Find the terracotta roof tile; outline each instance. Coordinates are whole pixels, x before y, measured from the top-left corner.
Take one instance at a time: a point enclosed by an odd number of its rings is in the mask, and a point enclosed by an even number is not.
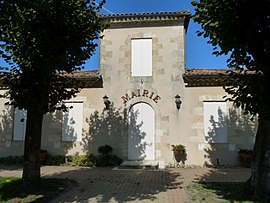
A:
[[[227,71],[230,69],[197,69],[193,68],[191,69],[186,69],[185,74],[183,75],[188,76],[216,76],[221,74],[226,75],[228,75]]]
[[[100,72],[97,70],[90,70],[86,71],[81,71],[75,72],[71,74],[67,74],[67,76],[71,76],[77,78],[90,78],[97,77],[97,78],[101,77]]]
[[[186,83],[186,87],[190,87],[209,86],[221,86],[226,85],[226,83],[228,76],[229,73],[228,72],[229,69],[186,69],[185,73],[183,74],[184,82]]]
[[[64,74],[64,76],[72,77],[76,79],[81,82],[82,87],[95,88],[99,88],[103,87],[103,82],[102,77],[99,71],[97,70],[91,70],[87,71],[80,71],[68,74]],[[1,82],[1,80],[4,76],[0,74],[0,89],[5,89],[9,87],[3,86],[3,84]]]
[[[90,70],[88,71],[81,71],[75,72],[71,74],[68,74],[68,76],[78,79],[78,81],[85,81],[81,83],[82,87],[87,88],[99,88],[103,87],[103,82],[102,77],[99,71],[97,70]]]

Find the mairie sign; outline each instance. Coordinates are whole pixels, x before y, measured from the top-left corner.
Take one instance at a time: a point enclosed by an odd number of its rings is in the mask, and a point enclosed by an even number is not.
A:
[[[130,100],[136,97],[145,97],[151,99],[156,103],[161,99],[161,97],[155,93],[155,92],[144,89],[143,90],[137,89],[139,90],[135,90],[131,91],[131,94],[126,93],[125,95],[121,97],[123,100],[124,104]]]

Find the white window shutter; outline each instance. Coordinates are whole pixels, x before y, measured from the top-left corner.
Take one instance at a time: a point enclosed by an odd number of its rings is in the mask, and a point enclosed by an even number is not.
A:
[[[74,103],[66,103],[64,104],[68,107],[72,107],[73,108],[69,108],[68,112],[63,112],[62,134],[62,141],[81,141],[82,139],[82,132],[83,112],[83,104],[82,102]]]
[[[141,44],[139,40],[132,40],[132,59],[131,63],[132,67],[131,68],[132,76],[139,76],[141,74],[140,70],[141,64],[141,60],[139,60],[140,58],[140,51],[141,47],[140,44]]]
[[[15,108],[14,111],[14,118],[13,135],[13,140],[16,141],[23,141],[25,138],[26,127],[27,115],[27,111],[22,109],[22,110]]]
[[[226,102],[204,102],[204,129],[205,139],[207,143],[228,143],[227,124],[227,109]]]
[[[152,76],[152,39],[134,39],[131,41],[132,51],[131,68],[132,76]]]

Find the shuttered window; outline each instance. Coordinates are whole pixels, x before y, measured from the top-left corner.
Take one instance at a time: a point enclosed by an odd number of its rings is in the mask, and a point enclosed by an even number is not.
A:
[[[82,132],[83,112],[83,103],[81,102],[69,102],[71,103],[66,103],[64,104],[68,107],[72,107],[73,108],[69,108],[68,112],[63,112],[62,134],[62,141],[81,141],[82,139]]]
[[[207,143],[228,143],[227,126],[227,111],[226,102],[204,102],[204,129],[205,139]]]
[[[26,110],[21,110],[17,108],[15,108],[14,111],[14,117],[13,134],[13,140],[16,141],[24,141],[25,137],[26,128],[27,112]]]
[[[131,44],[132,49],[131,70],[131,75],[134,76],[152,76],[152,39],[132,39]]]

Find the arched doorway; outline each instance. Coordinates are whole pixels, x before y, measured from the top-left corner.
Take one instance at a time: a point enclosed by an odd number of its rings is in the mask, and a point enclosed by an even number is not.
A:
[[[134,105],[130,108],[129,115],[129,125],[128,148],[128,159],[131,160],[154,160],[155,158],[155,115],[154,111],[151,106],[145,103],[138,103]]]

